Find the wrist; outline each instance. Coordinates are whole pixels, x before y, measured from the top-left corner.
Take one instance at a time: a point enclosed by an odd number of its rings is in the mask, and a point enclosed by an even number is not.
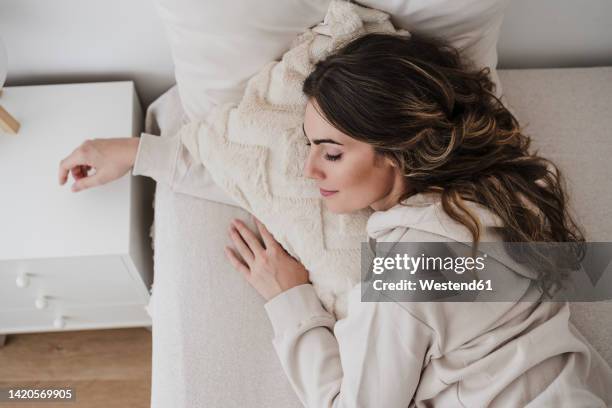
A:
[[[130,168],[133,168],[136,158],[140,142],[140,137],[132,137],[128,139],[129,153],[130,151],[129,160],[129,164]]]
[[[299,286],[306,284],[310,284],[309,282],[307,283],[302,283],[291,286],[285,287],[279,287],[276,291],[272,292],[271,292],[266,296],[264,296],[264,297],[267,303],[268,302],[277,297],[284,294],[289,291],[290,291],[296,287]]]

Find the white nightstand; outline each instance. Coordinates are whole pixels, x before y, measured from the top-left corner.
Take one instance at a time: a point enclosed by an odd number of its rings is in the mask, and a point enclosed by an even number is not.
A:
[[[127,175],[121,179],[103,186],[74,193],[69,189],[74,181],[71,175],[64,187],[57,184],[59,162],[87,139],[138,136],[142,125],[142,111],[132,81],[78,84],[5,87],[0,102],[22,125],[17,135],[0,133],[0,334],[64,330],[147,326],[152,323],[145,307],[148,303],[153,269],[153,258],[149,231],[153,218],[152,206],[154,182],[146,178]]]

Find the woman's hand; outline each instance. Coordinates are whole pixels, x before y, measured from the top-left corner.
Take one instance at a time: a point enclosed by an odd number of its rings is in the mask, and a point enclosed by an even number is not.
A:
[[[133,167],[137,152],[140,139],[135,137],[123,138],[97,139],[86,140],[69,155],[60,162],[58,177],[59,184],[64,185],[68,178],[69,171],[76,181],[72,186],[72,191],[74,192],[105,184],[115,180],[123,176]],[[93,168],[95,172],[91,175],[87,174]]]
[[[263,224],[253,217],[263,240],[263,245],[257,237],[242,221],[234,219],[229,229],[229,234],[243,260],[240,260],[232,249],[225,247],[225,253],[233,267],[242,273],[246,279],[266,300],[270,300],[277,295],[295,286],[309,283],[308,272],[303,265],[287,253]]]

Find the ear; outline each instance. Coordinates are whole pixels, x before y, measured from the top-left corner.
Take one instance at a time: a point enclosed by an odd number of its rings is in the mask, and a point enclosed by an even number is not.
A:
[[[384,158],[387,163],[392,167],[394,168],[398,166],[397,165],[394,160],[393,161],[390,157],[386,157]]]
[[[387,165],[389,165],[394,168],[397,168],[398,166],[393,159],[386,155],[380,153],[376,153],[375,159],[375,163],[374,161],[376,167],[383,167]]]

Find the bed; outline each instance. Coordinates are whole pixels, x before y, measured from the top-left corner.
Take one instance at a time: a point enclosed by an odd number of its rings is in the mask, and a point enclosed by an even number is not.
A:
[[[155,275],[150,308],[153,324],[152,407],[300,407],[299,403],[282,371],[271,344],[272,332],[263,308],[264,301],[227,262],[222,249],[229,241],[225,230],[233,217],[242,218],[254,228],[246,212],[238,207],[200,197],[197,188],[174,192],[163,184],[157,184],[154,202],[155,216],[151,231],[153,237]],[[565,173],[571,198],[570,204],[587,233],[590,241],[611,241],[612,235],[611,218],[612,187],[608,178],[612,171],[610,159],[612,147],[612,67],[595,68],[522,70],[499,70],[505,100],[532,137],[541,154],[554,160]],[[608,362],[612,364],[612,348],[608,340],[612,337],[612,302],[572,304],[573,322]],[[167,137],[188,121],[175,86],[148,107],[145,131]]]
[[[252,220],[217,188],[211,188],[211,180],[206,171],[196,166],[188,170],[199,173],[190,179],[198,181],[171,188],[162,182],[157,184],[154,202],[155,216],[151,231],[153,239],[155,276],[149,311],[153,319],[152,407],[297,407],[301,406],[282,370],[271,344],[272,331],[263,308],[264,301],[228,263],[222,250],[230,241],[225,232],[232,218],[241,218],[254,229]],[[396,26],[412,31],[444,37],[480,66],[489,66],[505,101],[515,113],[542,154],[556,161],[568,178],[571,202],[591,241],[611,241],[612,234],[611,217],[612,187],[607,179],[612,167],[609,160],[612,123],[612,68],[495,71],[497,56],[496,45],[506,0],[483,2],[479,0],[359,0],[360,4],[390,13]],[[212,105],[240,100],[247,80],[269,61],[282,55],[298,33],[322,20],[331,0],[295,0],[284,2],[269,0],[243,0],[231,4],[218,0],[156,0],[160,17],[166,28],[175,66],[177,84],[152,104],[146,114],[146,132],[168,137],[188,121],[204,118]],[[572,304],[574,323],[608,362],[612,364],[612,348],[608,344],[612,334],[612,303]]]

